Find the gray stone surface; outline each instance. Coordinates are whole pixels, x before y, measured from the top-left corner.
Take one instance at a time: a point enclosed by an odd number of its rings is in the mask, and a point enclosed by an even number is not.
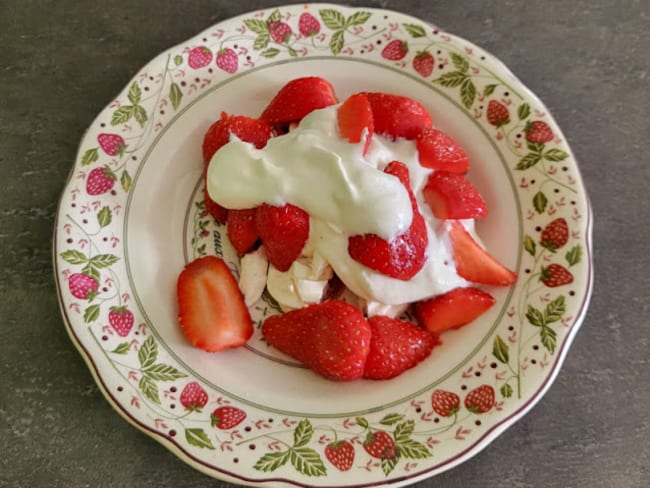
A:
[[[346,3],[395,9],[420,17],[472,41],[501,58],[551,109],[577,156],[594,209],[594,254],[596,277],[592,304],[557,381],[536,407],[479,455],[451,471],[417,485],[423,487],[650,487],[650,405],[648,334],[650,286],[650,233],[645,216],[649,207],[650,161],[646,145],[650,132],[650,6],[647,1],[447,1],[389,0]],[[230,16],[275,3],[266,1],[235,2],[199,0],[184,2],[110,0],[99,2],[28,0],[0,1],[0,425],[0,487],[187,487],[228,486],[190,468],[157,443],[128,424],[105,402],[84,362],[68,338],[59,313],[51,264],[51,242],[56,205],[85,128],[139,68],[161,51]]]

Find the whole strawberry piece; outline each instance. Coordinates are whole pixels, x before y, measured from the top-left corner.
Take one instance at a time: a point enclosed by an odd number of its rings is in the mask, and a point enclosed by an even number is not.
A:
[[[117,134],[107,133],[100,133],[97,138],[99,144],[102,149],[106,154],[110,156],[121,155],[123,152],[126,146],[125,140],[121,136]]]
[[[93,169],[89,174],[86,183],[86,192],[90,195],[99,195],[110,191],[113,187],[116,181],[116,177],[112,170],[107,166]]]
[[[269,33],[272,40],[277,43],[282,44],[288,41],[292,34],[292,31],[290,27],[287,23],[280,21],[273,21],[269,23],[268,28]]]
[[[111,307],[108,317],[109,323],[119,336],[124,337],[128,335],[132,328],[134,323],[134,317],[131,311],[124,306],[117,307]]]
[[[230,406],[223,406],[215,409],[210,416],[211,421],[211,425],[221,430],[227,430],[235,427],[248,417],[245,412],[239,408]]]
[[[542,231],[540,238],[540,244],[546,248],[553,252],[562,247],[568,242],[569,236],[569,231],[567,221],[563,218],[557,218],[546,225]]]
[[[190,68],[194,69],[198,69],[207,66],[212,60],[213,55],[211,51],[208,47],[203,46],[199,46],[194,48],[189,51],[188,58],[188,64]]]
[[[225,224],[227,221],[228,211],[229,210],[213,201],[208,193],[206,184],[204,187],[204,199],[205,207],[208,212],[215,220],[221,224]]]
[[[244,209],[238,210],[232,209],[228,211],[227,220],[227,235],[231,243],[237,252],[239,256],[242,256],[251,250],[260,237],[256,225],[256,208]]]
[[[370,346],[371,329],[362,312],[354,306],[340,300],[332,300],[298,309],[282,314],[269,317],[263,323],[262,332],[267,342],[282,352],[296,359],[315,372],[328,379],[336,381],[348,381],[362,378]]]
[[[526,139],[530,142],[537,143],[543,143],[551,141],[554,137],[553,133],[551,129],[547,123],[542,121],[535,121],[527,123],[524,129]]]
[[[303,36],[308,37],[314,36],[320,32],[321,28],[319,21],[309,12],[303,12],[300,16],[298,25],[299,31]]]
[[[386,45],[382,51],[381,56],[386,59],[394,61],[400,60],[404,58],[407,54],[409,49],[407,42],[399,39],[395,39],[390,42]]]
[[[264,204],[257,209],[256,218],[257,231],[261,239],[271,264],[281,271],[287,271],[291,265],[300,255],[309,236],[309,216],[305,211],[294,205],[286,204],[280,207]]]
[[[433,128],[429,128],[422,131],[416,138],[416,146],[418,153],[419,163],[425,167],[437,170],[443,170],[462,174],[467,172],[469,168],[469,157],[459,143],[449,135],[439,130]]]
[[[183,389],[180,396],[180,402],[186,410],[200,412],[203,407],[207,404],[208,398],[208,394],[198,382],[189,382]]]
[[[439,415],[443,417],[449,417],[456,414],[460,408],[460,397],[455,393],[437,388],[432,394],[431,399],[433,410]]]
[[[427,110],[422,104],[411,98],[399,95],[377,92],[365,93],[371,105],[375,127],[375,132],[393,139],[404,138],[411,140],[415,139],[419,133],[424,130],[432,127],[432,120]]]
[[[495,405],[495,391],[490,385],[481,385],[468,393],[464,400],[464,404],[467,409],[473,413],[480,414],[488,412]]]
[[[415,71],[425,78],[431,75],[433,71],[435,62],[433,55],[429,52],[427,50],[418,52],[414,58],[413,57],[412,65]]]
[[[344,440],[342,441],[338,440],[331,443],[326,446],[324,452],[326,457],[334,467],[341,471],[347,471],[352,468],[355,456],[354,446],[349,442]]]
[[[561,286],[572,283],[574,278],[571,272],[563,266],[558,264],[553,263],[546,267],[543,267],[541,271],[540,281],[545,285],[552,288]]]
[[[508,110],[504,104],[495,100],[491,100],[488,104],[487,115],[487,119],[490,124],[499,127],[503,125],[508,123],[510,119]]]
[[[97,281],[92,277],[81,273],[74,273],[69,276],[68,283],[71,294],[77,298],[90,300],[96,296],[99,285]]]
[[[437,343],[437,338],[426,329],[417,326],[409,322],[384,316],[378,315],[368,319],[372,334],[370,343],[370,347],[364,373],[364,378],[377,380],[393,378],[416,365],[429,356],[433,348]]]
[[[375,431],[373,432],[369,432],[364,441],[363,446],[367,453],[372,457],[384,460],[392,459],[396,457],[396,449],[395,442],[391,435],[384,431]]]
[[[217,52],[216,59],[216,64],[219,68],[228,73],[235,73],[238,68],[238,58],[236,53],[233,49],[229,48],[224,48]]]

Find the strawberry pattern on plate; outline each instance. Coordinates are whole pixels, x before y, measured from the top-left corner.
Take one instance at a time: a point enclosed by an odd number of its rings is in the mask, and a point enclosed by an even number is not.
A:
[[[492,56],[468,42],[414,18],[390,11],[308,3],[255,12],[222,22],[159,56],[137,73],[122,93],[101,112],[85,135],[59,207],[55,241],[56,274],[65,325],[111,404],[134,423],[199,470],[228,481],[248,484],[356,486],[375,484],[402,485],[430,477],[472,456],[531,408],[553,381],[585,314],[591,291],[591,218],[588,200],[572,153],[547,109]],[[495,304],[475,325],[450,333],[425,363],[388,382],[360,381],[351,388],[316,379],[306,370],[268,355],[268,347],[260,342],[213,357],[188,346],[176,323],[174,289],[177,271],[194,258],[218,253],[237,276],[237,253],[207,210],[203,200],[201,139],[218,112],[255,115],[288,79],[315,74],[329,79],[343,99],[361,90],[400,93],[423,101],[441,129],[458,140],[473,162],[474,182],[491,211],[480,223],[480,234],[502,262],[512,263],[520,278],[512,289],[494,292]],[[268,295],[250,309],[256,332],[272,306]],[[338,398],[324,407],[321,398]]]

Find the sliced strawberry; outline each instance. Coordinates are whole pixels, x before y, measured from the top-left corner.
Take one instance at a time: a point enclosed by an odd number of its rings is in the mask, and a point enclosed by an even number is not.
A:
[[[212,215],[215,220],[221,224],[225,224],[227,220],[228,213],[228,209],[214,202],[208,193],[207,189],[207,185],[205,185],[204,190],[204,197],[205,207],[208,212]]]
[[[416,138],[421,131],[432,127],[432,121],[428,112],[419,102],[407,97],[391,94],[375,92],[365,93],[371,105],[374,120],[375,132],[395,139],[402,137],[411,140]]]
[[[187,339],[192,345],[210,352],[214,352],[244,345],[252,335],[253,329],[251,318],[236,280],[225,262],[216,256],[209,255],[188,263],[178,277],[177,292],[180,325]]]
[[[351,143],[360,143],[364,137],[362,154],[365,154],[367,150],[374,131],[374,125],[372,109],[366,95],[362,93],[358,93],[348,98],[337,110],[337,118],[341,135]]]
[[[256,224],[256,208],[251,209],[244,209],[238,210],[232,209],[228,211],[227,222],[227,236],[240,257],[252,249],[259,238],[259,235]]]
[[[433,348],[438,342],[436,337],[427,330],[409,322],[384,316],[379,315],[368,318],[372,334],[368,356],[365,368],[364,377],[368,379],[389,379],[397,376],[416,365],[429,356]]]
[[[267,318],[263,323],[262,332],[267,342],[281,351],[298,360],[315,372],[326,378],[337,381],[349,381],[362,377],[370,346],[371,336],[370,326],[359,309],[345,302],[338,300],[332,300]]]
[[[469,159],[466,153],[459,143],[447,134],[439,130],[433,128],[429,128],[422,131],[416,138],[416,144],[420,164],[425,167],[437,170],[443,170],[456,173],[467,173],[469,166]]]
[[[436,171],[429,176],[426,185],[423,190],[423,196],[436,218],[443,219],[461,219],[482,218],[487,215],[487,205],[478,190],[464,175],[445,171]]]
[[[264,204],[258,208],[256,215],[256,226],[271,264],[281,271],[287,271],[295,260],[300,254],[309,236],[309,215],[300,208],[290,204],[286,204],[280,207]]]
[[[479,245],[463,226],[459,221],[452,221],[449,230],[449,236],[451,241],[454,260],[455,261],[457,273],[468,281],[490,285],[508,286],[514,283],[517,278],[517,274],[504,266],[488,253],[484,248]]]
[[[319,77],[313,76],[294,79],[282,87],[264,110],[260,118],[272,126],[281,125],[286,125],[294,121],[298,121],[314,110],[326,107],[338,103],[333,86],[326,80]]]
[[[459,287],[441,295],[415,303],[415,312],[419,323],[435,334],[439,334],[449,329],[454,329],[470,323],[494,305],[495,299],[489,294],[477,288],[471,287]]]
[[[259,149],[265,146],[268,140],[273,134],[271,126],[263,120],[253,118],[241,115],[229,115],[222,111],[221,118],[212,124],[205,134],[202,147],[204,164],[206,170],[210,161],[217,150],[230,141],[231,133],[243,141],[248,142],[252,144]]]
[[[412,206],[413,217],[410,227],[403,233],[388,241],[374,234],[368,234],[351,236],[348,241],[348,252],[353,259],[368,267],[385,275],[402,280],[409,280],[421,269],[425,262],[428,239],[426,227],[424,220],[419,212],[417,203],[410,187],[408,168],[402,163],[393,160],[384,171],[397,177],[408,191]]]

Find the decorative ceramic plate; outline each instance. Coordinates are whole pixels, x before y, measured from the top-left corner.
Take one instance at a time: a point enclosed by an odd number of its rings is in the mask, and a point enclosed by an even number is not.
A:
[[[253,12],[220,23],[152,60],[99,115],[84,136],[58,211],[54,255],[60,302],[67,330],[112,406],[133,425],[155,438],[187,463],[209,475],[235,483],[271,486],[357,486],[410,484],[448,469],[472,457],[533,407],[552,383],[586,312],[592,283],[590,207],[574,157],[548,110],[499,61],[481,49],[420,20],[390,11],[321,4],[303,4]],[[257,116],[284,82],[305,75],[320,75],[333,83],[340,100],[357,91],[382,91],[408,95],[424,103],[438,126],[462,143],[473,162],[469,175],[489,203],[490,215],[478,224],[479,235],[498,259],[520,274],[515,287],[491,290],[498,304],[470,326],[442,335],[443,342],[425,362],[391,381],[329,382],[294,364],[279,360],[258,336],[262,318],[276,311],[267,296],[250,309],[258,329],[247,347],[212,355],[187,345],[176,321],[175,279],[186,262],[206,254],[219,254],[237,272],[238,260],[223,231],[208,215],[202,203],[201,136],[222,111]]]

